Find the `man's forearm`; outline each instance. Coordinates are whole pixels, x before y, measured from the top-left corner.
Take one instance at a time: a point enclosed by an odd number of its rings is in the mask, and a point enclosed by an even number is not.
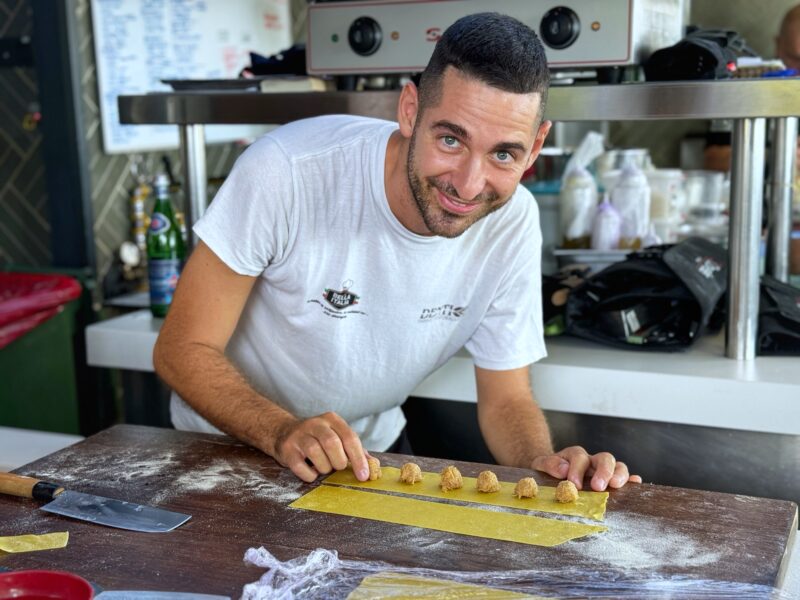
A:
[[[485,441],[496,462],[505,465],[530,468],[534,457],[553,454],[552,443],[548,425],[540,408],[529,394],[517,397],[507,398],[500,402],[495,401],[485,406],[478,405],[479,424]]]
[[[276,442],[282,431],[287,425],[298,421],[292,415],[257,392],[221,351],[210,346],[189,342],[170,345],[166,347],[159,341],[154,352],[154,362],[158,375],[204,418],[221,430],[255,447],[272,456],[276,456]]]

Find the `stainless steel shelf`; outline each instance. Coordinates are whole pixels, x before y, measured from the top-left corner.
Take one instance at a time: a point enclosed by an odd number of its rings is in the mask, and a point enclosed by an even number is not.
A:
[[[398,91],[378,92],[308,92],[296,93],[222,92],[200,93],[196,92],[164,93],[119,97],[120,122],[124,124],[171,124],[180,125],[203,124],[281,124],[304,118],[328,114],[349,114],[375,117],[390,120],[396,120]]]
[[[588,86],[556,87],[550,90],[546,114],[548,119],[562,121],[706,119],[772,117],[787,117],[800,115],[800,80],[759,79],[722,81],[645,83]],[[302,118],[326,114],[352,114],[395,120],[399,91],[378,91],[374,92],[315,92],[268,94],[256,92],[207,92],[158,93],[119,97],[120,121],[125,124],[279,124]]]
[[[739,361],[755,358],[759,277],[758,264],[764,178],[765,119],[775,119],[781,131],[796,132],[796,124],[789,125],[800,112],[800,79],[754,79],[719,81],[645,83],[592,86],[555,87],[550,89],[546,117],[555,121],[637,121],[691,119],[732,119],[734,123],[729,245],[728,305],[726,355]],[[120,120],[123,124],[172,124],[180,127],[184,162],[187,170],[187,219],[192,222],[201,215],[206,205],[205,182],[204,126],[211,124],[280,124],[303,118],[327,114],[351,114],[395,120],[399,91],[378,92],[315,92],[271,94],[255,92],[198,92],[164,93],[118,97]],[[786,132],[772,159],[778,164],[789,164],[794,154],[796,134]],[[773,182],[772,188],[790,188],[793,184],[793,169],[783,169],[780,181]]]

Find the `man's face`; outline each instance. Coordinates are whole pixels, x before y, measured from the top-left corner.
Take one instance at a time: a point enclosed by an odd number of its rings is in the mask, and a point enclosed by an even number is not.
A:
[[[503,206],[512,196],[524,172],[533,163],[549,130],[550,122],[539,125],[540,94],[517,94],[503,91],[463,75],[451,67],[445,71],[440,102],[435,106],[427,106],[417,116],[410,139],[407,169],[408,180],[421,223],[410,228],[419,233],[453,238],[459,236],[477,221]]]

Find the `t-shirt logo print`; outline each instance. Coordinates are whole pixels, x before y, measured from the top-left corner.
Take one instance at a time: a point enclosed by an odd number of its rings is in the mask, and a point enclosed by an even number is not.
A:
[[[329,288],[325,288],[323,295],[323,298],[332,306],[338,310],[344,309],[354,305],[358,304],[359,296],[349,291],[350,286],[353,284],[352,280],[347,280],[343,282],[341,290],[336,290]]]
[[[367,316],[365,312],[354,307],[359,304],[360,296],[349,290],[353,284],[352,280],[345,280],[342,284],[341,289],[325,288],[322,294],[322,299],[316,296],[306,301],[309,304],[315,304],[321,307],[323,314],[328,317],[341,320],[354,315]]]
[[[442,320],[455,321],[462,317],[467,308],[466,306],[458,306],[451,304],[445,304],[440,306],[431,308],[423,308],[418,321],[425,322],[429,322],[435,320]]]

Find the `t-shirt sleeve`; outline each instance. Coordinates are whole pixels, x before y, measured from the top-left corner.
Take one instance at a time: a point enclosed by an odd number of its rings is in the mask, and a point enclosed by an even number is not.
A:
[[[541,289],[541,234],[538,222],[538,210],[534,209],[527,221],[527,227],[518,232],[515,254],[482,321],[465,346],[472,356],[476,367],[493,370],[508,370],[526,366],[539,360],[547,355],[543,335]]]
[[[283,257],[292,238],[294,229],[293,208],[293,189],[291,164],[278,144],[267,136],[260,139],[248,148],[236,162],[231,172],[204,214],[193,227],[194,232],[229,268],[242,275],[259,276],[267,266]]]

